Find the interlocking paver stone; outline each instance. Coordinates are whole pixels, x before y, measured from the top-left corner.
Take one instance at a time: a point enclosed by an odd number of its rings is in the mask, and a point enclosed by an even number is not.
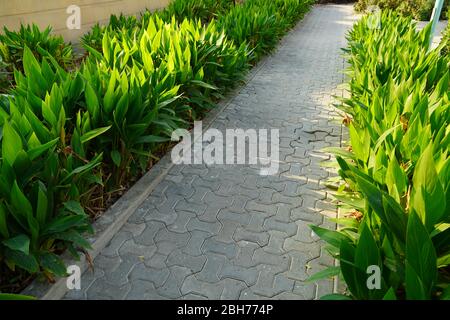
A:
[[[243,289],[247,288],[247,286],[245,282],[233,279],[226,279],[222,282],[224,282],[224,289],[220,298],[220,299],[227,300],[235,300],[239,299],[240,294]]]
[[[345,33],[356,19],[351,5],[316,5],[308,15],[284,38],[277,51],[260,64],[246,83],[211,123],[211,127],[223,131],[227,129],[278,129],[280,133],[279,148],[279,172],[270,176],[260,176],[260,166],[236,164],[228,165],[185,164],[172,166],[150,194],[93,262],[95,272],[87,271],[82,277],[82,291],[68,293],[64,299],[283,299],[316,299],[333,291],[333,281],[327,280],[314,283],[304,282],[311,274],[333,264],[333,260],[326,256],[319,238],[311,232],[310,223],[334,229],[335,224],[325,220],[323,215],[336,216],[336,207],[331,201],[325,185],[326,180],[337,174],[331,169],[321,165],[331,158],[322,148],[340,145],[342,128],[332,104],[335,96],[343,95],[343,88],[338,86],[345,80],[342,70],[345,65],[340,49],[346,45]]]

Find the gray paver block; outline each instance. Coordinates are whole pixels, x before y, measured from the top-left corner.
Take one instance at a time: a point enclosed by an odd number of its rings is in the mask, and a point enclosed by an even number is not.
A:
[[[187,229],[190,231],[197,230],[203,231],[213,235],[217,234],[221,228],[221,224],[219,222],[216,218],[216,215],[214,215],[214,218],[210,220],[212,220],[212,222],[208,222],[200,220],[202,216],[199,218],[192,218],[187,225]]]
[[[137,279],[130,282],[131,287],[129,291],[126,296],[126,299],[133,300],[145,300],[149,298],[156,298],[152,295],[148,293],[150,292],[154,292],[156,290],[152,282]],[[157,299],[164,299],[164,297],[161,297]]]
[[[138,257],[143,259],[147,259],[149,258],[156,252],[157,248],[156,246],[147,246],[134,243],[136,242],[132,239],[128,239],[130,240],[125,241],[118,251],[121,257],[122,256],[128,255]]]
[[[214,238],[216,241],[224,243],[234,243],[234,241],[233,236],[235,232],[239,225],[238,223],[229,220],[225,220],[221,222],[221,227],[220,231]]]
[[[170,254],[167,259],[167,266],[181,266],[189,268],[193,273],[199,272],[204,266],[207,259],[205,255],[196,256],[192,256],[185,253],[178,249]]]
[[[165,226],[163,223],[154,221],[149,221],[146,223],[146,227],[145,229],[139,236],[135,237],[135,242],[139,244],[150,246],[155,244],[154,239],[159,230],[163,229]]]
[[[145,259],[144,264],[148,267],[158,269],[163,269],[167,267],[166,261],[167,261],[168,256],[158,253],[156,253],[149,258]]]
[[[236,244],[232,243],[226,243],[215,240],[217,239],[212,238],[208,238],[205,242],[202,248],[203,252],[211,252],[223,255],[230,259],[234,258],[236,256],[237,252],[237,248]]]
[[[226,263],[223,267],[220,272],[220,278],[222,279],[229,278],[245,282],[247,286],[251,286],[255,284],[257,280],[259,274],[257,273],[252,269],[247,268],[230,264],[231,263]]]
[[[261,246],[264,246],[268,244],[269,236],[270,235],[266,232],[252,232],[247,230],[240,227],[238,227],[234,235],[234,240],[239,241],[243,240],[257,243]]]
[[[185,295],[190,294],[194,294],[204,296],[209,299],[219,299],[224,289],[224,283],[210,283],[202,281],[197,280],[196,275],[191,275],[186,278],[181,287],[181,292]]]
[[[136,280],[136,279],[149,281],[153,283],[156,288],[161,287],[169,276],[170,272],[168,268],[162,269],[157,269],[148,267],[143,264],[138,264],[133,268],[128,276],[130,280]]]
[[[222,281],[224,284],[224,289],[220,298],[220,299],[225,300],[238,300],[241,292],[244,289],[248,287],[245,283],[245,282],[233,279],[226,279]]]
[[[196,216],[194,213],[185,211],[180,211],[178,212],[177,213],[177,217],[173,223],[168,225],[167,228],[170,231],[180,233],[185,233],[188,231],[187,226],[191,219]]]
[[[124,299],[130,289],[131,285],[128,283],[122,286],[115,286],[108,282],[103,278],[97,278],[87,291],[87,299],[92,300],[120,300]]]
[[[102,251],[102,255],[110,257],[118,256],[119,254],[119,249],[123,244],[125,242],[133,236],[131,232],[121,230],[116,234],[110,242]]]
[[[271,298],[283,292],[292,292],[295,282],[296,281],[287,278],[281,274],[274,274],[270,271],[262,271],[259,277],[257,284],[251,288],[254,293],[270,298]]]
[[[171,266],[170,269],[170,274],[165,282],[157,291],[159,295],[165,296],[171,299],[177,299],[182,296],[180,288],[184,280],[188,275],[192,274],[191,270],[187,268],[179,266]]]
[[[219,273],[225,263],[227,259],[223,256],[218,254],[209,253],[206,257],[206,262],[200,272],[196,274],[196,279],[206,282],[211,283],[215,283],[220,282]]]
[[[201,249],[203,245],[206,240],[207,239],[211,237],[211,233],[202,231],[196,230],[190,232],[191,236],[187,244],[182,250],[183,252],[192,256],[198,256],[203,254],[202,250]]]

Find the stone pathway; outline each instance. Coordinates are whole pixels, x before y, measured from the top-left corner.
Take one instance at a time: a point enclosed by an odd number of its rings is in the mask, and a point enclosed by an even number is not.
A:
[[[330,204],[327,190],[323,184],[331,174],[320,163],[331,158],[320,150],[325,147],[341,145],[341,127],[330,104],[334,95],[343,95],[336,87],[343,82],[342,71],[344,64],[340,48],[345,46],[345,33],[355,19],[351,5],[316,6],[294,30],[286,36],[277,52],[266,60],[249,82],[214,121],[212,127],[221,130],[228,128],[278,128],[280,132],[280,171],[275,176],[260,176],[258,167],[245,165],[176,165],[97,257],[94,261],[94,271],[89,270],[82,275],[82,290],[69,292],[64,299],[315,299],[333,291],[333,281],[304,282],[309,276],[333,263],[307,225],[312,224],[335,228],[334,224],[326,221],[323,215],[336,216],[335,206]]]

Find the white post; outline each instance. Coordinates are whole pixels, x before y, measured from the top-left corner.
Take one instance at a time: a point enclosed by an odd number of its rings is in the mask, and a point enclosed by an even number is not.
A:
[[[431,18],[430,22],[432,23],[430,35],[429,44],[429,48],[431,49],[432,44],[437,24],[441,15],[442,10],[443,6],[444,0],[436,0],[435,4]]]

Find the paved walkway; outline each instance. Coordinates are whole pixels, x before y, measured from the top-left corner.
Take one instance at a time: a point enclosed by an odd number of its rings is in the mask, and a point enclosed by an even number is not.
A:
[[[432,48],[436,48],[440,43],[442,39],[444,30],[446,29],[448,22],[449,21],[442,20],[437,23],[436,28],[434,36],[433,34]],[[418,21],[417,24],[418,30],[420,30],[424,28],[430,22],[426,21]]]
[[[319,163],[331,157],[320,151],[324,147],[341,145],[341,128],[330,105],[332,94],[342,95],[342,91],[336,88],[343,80],[342,71],[344,64],[340,49],[345,46],[345,33],[354,20],[352,5],[329,5],[315,7],[284,40],[278,51],[266,61],[254,76],[211,125],[220,130],[227,128],[278,128],[280,132],[280,170],[278,175],[266,177],[260,175],[256,166],[236,165],[229,166],[175,165],[150,196],[133,215],[94,261],[95,272],[87,271],[82,277],[82,290],[69,292],[65,299],[266,299],[314,299],[333,291],[333,282],[305,283],[308,276],[334,263],[321,247],[321,243],[307,226],[312,223],[334,228],[334,224],[325,221],[323,215],[336,216],[336,211],[323,184],[330,175]]]

